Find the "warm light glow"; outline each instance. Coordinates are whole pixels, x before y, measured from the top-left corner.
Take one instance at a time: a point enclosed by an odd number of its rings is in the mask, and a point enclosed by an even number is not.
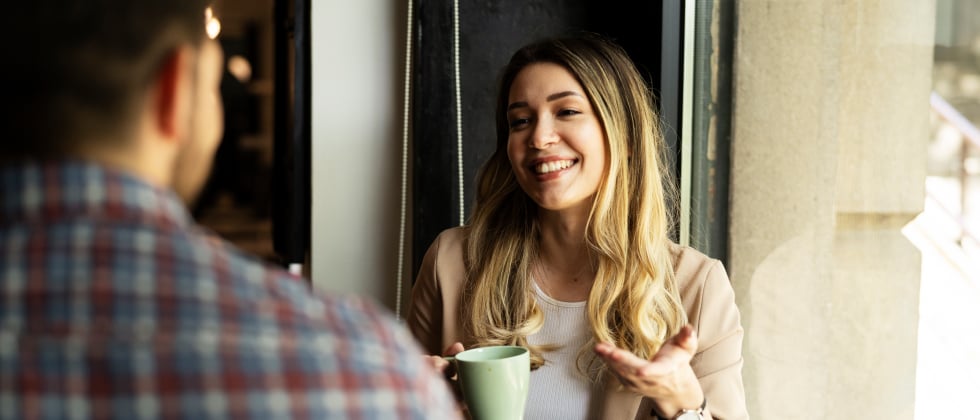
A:
[[[220,32],[221,28],[221,24],[219,20],[213,15],[213,11],[211,7],[207,7],[205,11],[205,15],[206,29],[207,34],[210,39],[216,39]]]
[[[236,79],[242,83],[248,83],[252,76],[252,67],[249,61],[244,57],[240,55],[233,55],[228,59],[227,66],[228,70]]]

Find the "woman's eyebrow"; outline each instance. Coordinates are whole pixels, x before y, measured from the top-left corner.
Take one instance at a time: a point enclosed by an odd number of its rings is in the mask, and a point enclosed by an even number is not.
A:
[[[550,102],[569,96],[577,96],[582,97],[582,95],[577,92],[573,91],[562,91],[564,92],[555,93],[548,96],[546,100]]]
[[[580,93],[573,91],[564,91],[562,92],[555,93],[546,97],[546,101],[550,102],[566,97],[570,96],[574,96],[583,97]],[[528,107],[528,103],[525,101],[520,101],[509,104],[507,108],[508,111],[512,110],[517,108]]]

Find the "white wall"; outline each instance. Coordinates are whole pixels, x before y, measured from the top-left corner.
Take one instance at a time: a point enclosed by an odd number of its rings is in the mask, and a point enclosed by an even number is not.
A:
[[[400,193],[402,74],[404,47],[405,6],[394,0],[341,1],[337,0],[313,0],[311,14],[312,40],[312,225],[311,276],[315,287],[320,290],[352,292],[371,296],[394,309]]]

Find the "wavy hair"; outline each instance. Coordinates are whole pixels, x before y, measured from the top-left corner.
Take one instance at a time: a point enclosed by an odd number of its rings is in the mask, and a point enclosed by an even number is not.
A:
[[[510,86],[523,68],[535,63],[554,63],[567,69],[581,84],[603,127],[610,162],[593,201],[585,235],[586,243],[598,268],[586,309],[594,341],[610,342],[648,360],[687,322],[675,284],[670,249],[674,184],[663,162],[666,148],[653,105],[651,92],[625,52],[616,44],[593,35],[540,41],[518,50],[503,71],[496,103],[496,151],[479,172],[475,207],[466,235],[465,255],[468,281],[463,293],[462,318],[465,333],[478,346],[508,344],[525,345],[532,349],[532,365],[536,368],[544,363],[543,353],[551,349],[546,346],[530,346],[526,338],[542,328],[544,317],[533,296],[530,271],[538,252],[537,206],[519,186],[507,156],[509,129],[506,112]],[[604,368],[591,356],[586,367],[594,381]],[[578,360],[591,354],[583,347]]]

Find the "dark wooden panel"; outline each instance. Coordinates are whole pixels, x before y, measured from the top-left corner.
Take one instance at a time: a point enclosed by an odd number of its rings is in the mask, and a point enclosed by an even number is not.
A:
[[[274,136],[273,203],[272,207],[274,248],[284,264],[303,263],[310,244],[310,187],[311,105],[310,26],[310,0],[276,0],[274,7],[275,29],[275,89]]]

